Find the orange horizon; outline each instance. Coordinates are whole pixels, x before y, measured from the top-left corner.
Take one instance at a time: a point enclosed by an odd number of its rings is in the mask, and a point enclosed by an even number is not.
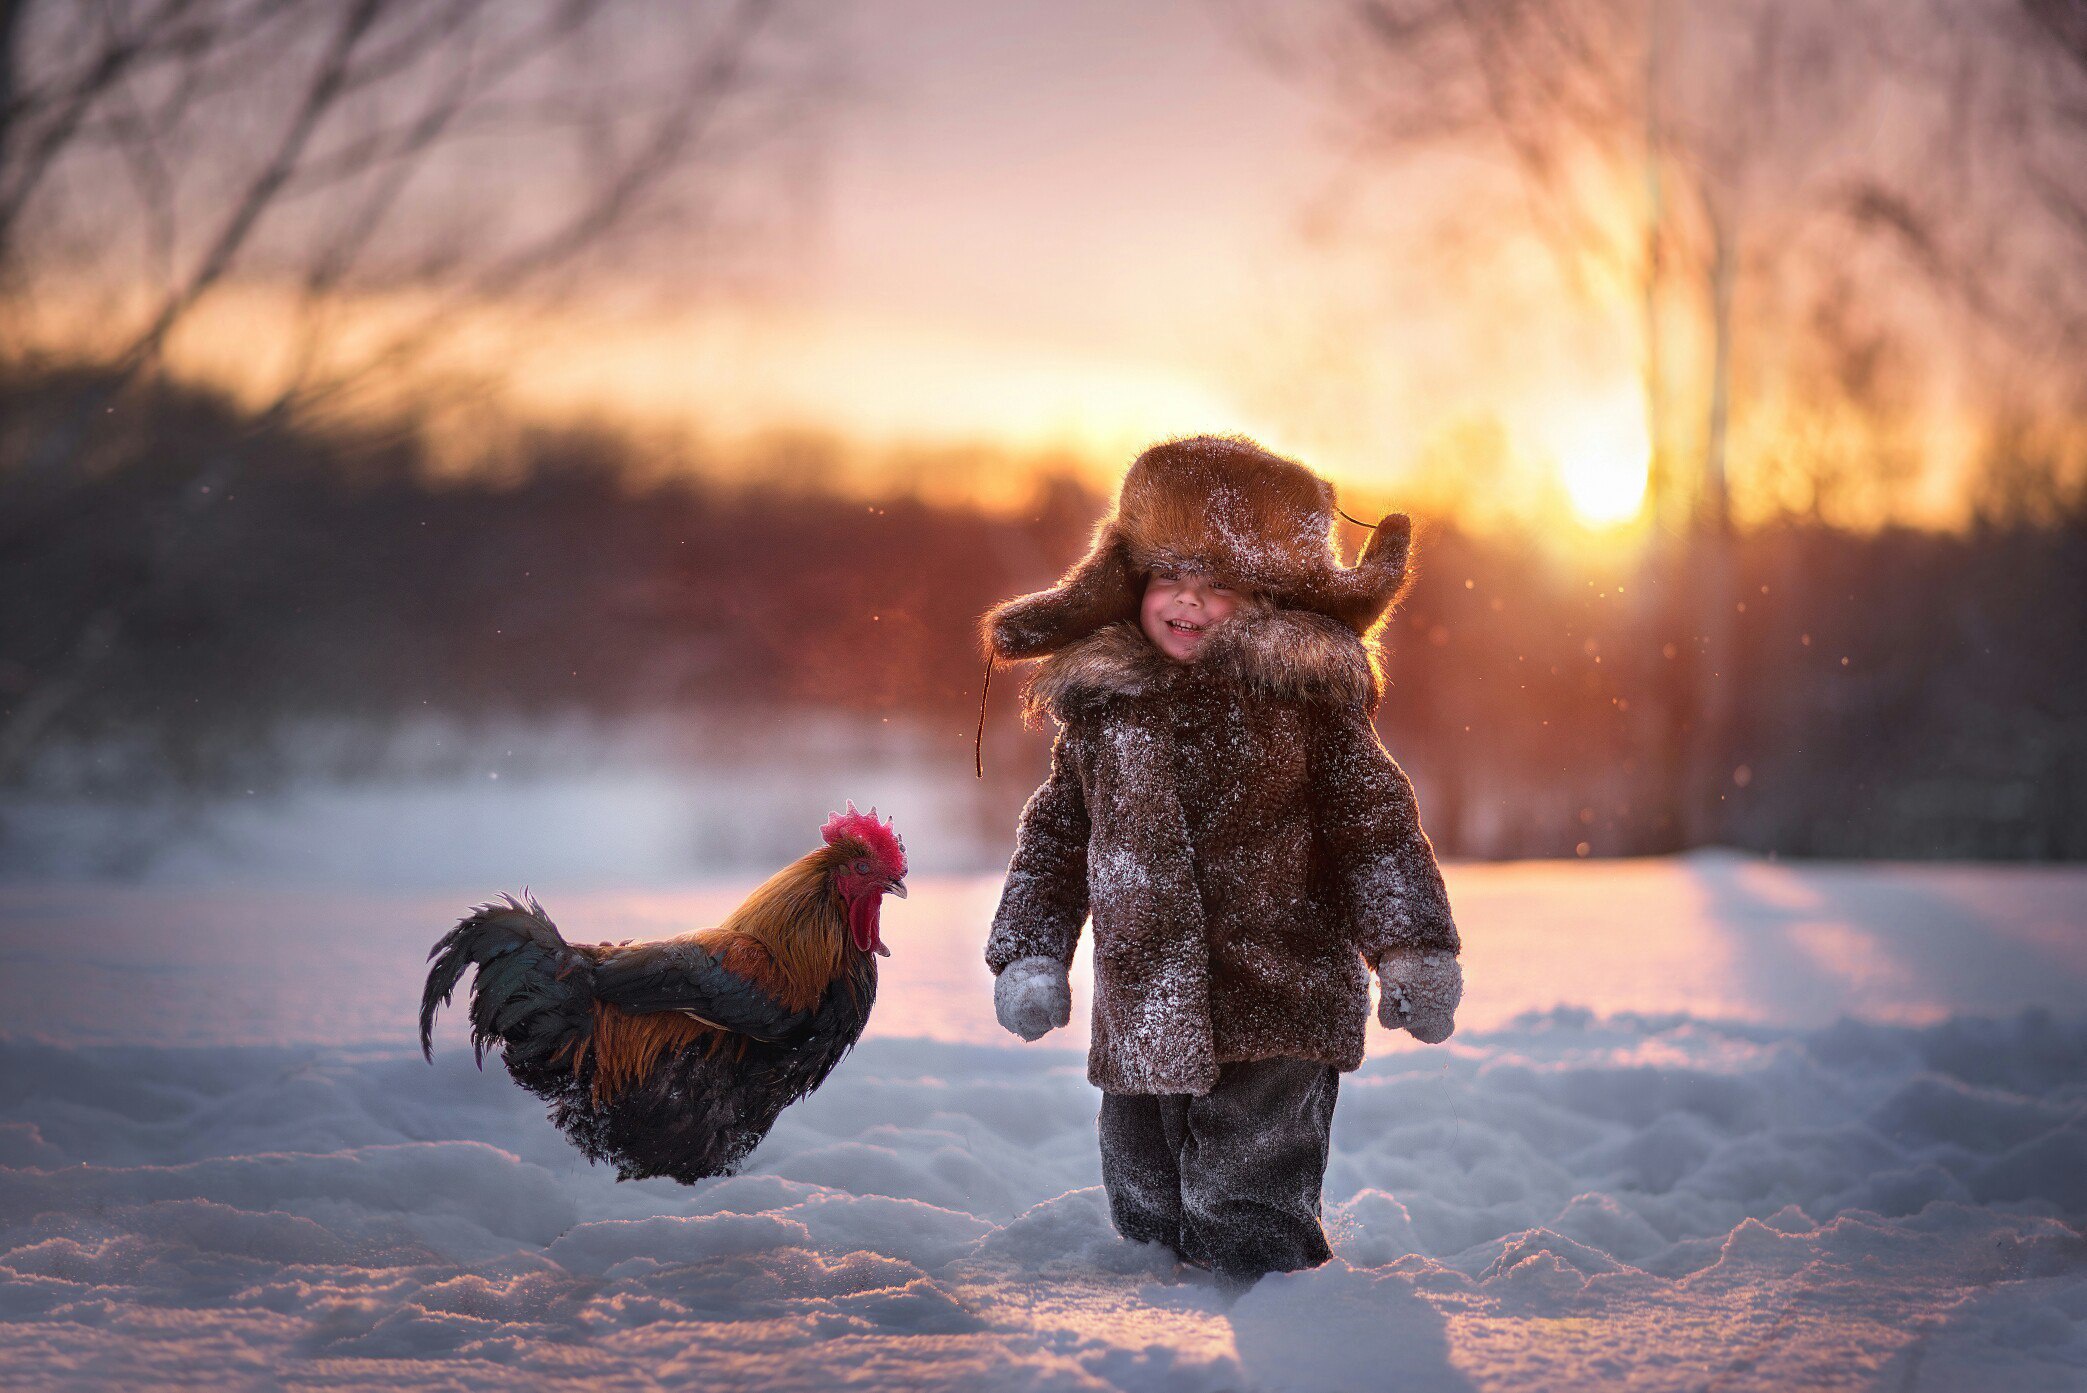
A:
[[[488,305],[469,317],[430,372],[483,383],[504,430],[581,429],[616,434],[656,454],[647,474],[729,471],[719,474],[787,482],[790,459],[820,461],[818,488],[870,498],[899,491],[1006,512],[1025,506],[1038,479],[1069,474],[1105,494],[1137,451],[1156,441],[1190,434],[1245,434],[1306,462],[1360,500],[1453,516],[1460,525],[1484,533],[1506,527],[1563,529],[1573,543],[1601,548],[1642,542],[1651,520],[1644,515],[1650,451],[1641,386],[1633,375],[1587,384],[1532,379],[1498,409],[1451,406],[1392,446],[1331,439],[1310,421],[1243,401],[1177,366],[1150,360],[1128,365],[1055,345],[993,344],[930,326],[891,325],[826,309],[752,304],[649,318],[566,311],[553,319]],[[240,282],[199,311],[168,349],[167,369],[178,378],[254,407],[270,399],[294,343],[285,292]],[[1970,522],[1969,464],[1980,422],[1962,411],[1932,415],[1924,436],[1942,466],[1926,469],[1920,494],[1892,512],[1827,518],[1854,531],[1894,524],[1955,531]],[[437,423],[427,432],[437,466],[455,472],[482,468],[500,453],[484,409],[440,424],[441,398],[393,383],[362,408],[374,416],[435,405]],[[69,315],[47,296],[38,337],[91,362],[104,350],[97,333],[120,317],[106,300],[81,297]],[[336,332],[345,352],[416,307],[402,297],[370,298],[335,308]],[[1743,453],[1734,461],[1734,516],[1741,526],[1802,511],[1764,503]]]

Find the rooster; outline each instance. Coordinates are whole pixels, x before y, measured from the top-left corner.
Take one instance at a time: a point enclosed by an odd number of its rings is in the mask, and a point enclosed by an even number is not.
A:
[[[654,943],[569,944],[533,898],[479,906],[434,946],[420,1011],[420,1042],[431,1063],[434,1014],[450,999],[467,968],[476,967],[469,1012],[476,1057],[497,1041],[514,1081],[551,1104],[549,1117],[590,1160],[613,1162],[623,1180],[666,1175],[684,1183],[735,1172],[787,1106],[815,1090],[862,1035],[876,992],[882,896],[905,897],[906,851],[889,820],[858,812],[852,803],[822,826],[823,845],[769,878],[719,926]]]

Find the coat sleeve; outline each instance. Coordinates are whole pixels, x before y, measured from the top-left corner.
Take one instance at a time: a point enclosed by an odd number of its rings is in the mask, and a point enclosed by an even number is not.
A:
[[[1041,955],[1070,965],[1089,906],[1087,852],[1090,824],[1078,768],[1073,732],[1069,728],[1060,730],[1052,749],[1050,776],[1025,804],[1018,827],[1016,845],[986,947],[986,961],[996,975],[1014,960]]]
[[[1460,952],[1460,942],[1434,851],[1420,824],[1417,803],[1410,780],[1384,749],[1367,714],[1358,708],[1328,712],[1315,726],[1312,759],[1313,796],[1320,813],[1321,842],[1331,862],[1336,891],[1357,951],[1374,966],[1391,950]]]

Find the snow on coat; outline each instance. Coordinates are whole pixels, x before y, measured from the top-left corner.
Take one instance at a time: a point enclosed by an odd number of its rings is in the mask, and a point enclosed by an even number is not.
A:
[[[1396,949],[1459,951],[1446,893],[1407,778],[1380,745],[1369,717],[1378,691],[1362,640],[1339,622],[1300,610],[1242,611],[1213,629],[1196,664],[1172,663],[1130,623],[1112,624],[1043,661],[1031,697],[1060,722],[1049,781],[1028,802],[985,955],[995,973],[1022,957],[1049,956],[1070,964],[1084,921],[1093,914],[1095,989],[1089,1079],[1110,1092],[1205,1094],[1223,1062],[1289,1056],[1355,1069],[1364,1057],[1368,962]]]
[[[999,604],[983,618],[985,643],[996,660],[1040,659],[1029,701],[1058,720],[1050,779],[1027,804],[985,956],[995,973],[1028,956],[1069,964],[1091,909],[1096,983],[1089,1078],[1108,1092],[1206,1094],[1223,1062],[1288,1056],[1354,1069],[1364,1056],[1368,961],[1416,1014],[1421,1039],[1445,1038],[1460,989],[1459,940],[1433,850],[1421,828],[1411,783],[1379,743],[1372,720],[1380,690],[1374,633],[1409,583],[1410,520],[1386,516],[1353,566],[1342,566],[1333,536],[1334,489],[1308,469],[1238,437],[1195,437],[1158,444],[1135,459],[1087,554],[1053,588]],[[1156,569],[1203,570],[1257,596],[1209,631],[1193,664],[1176,664],[1146,640],[1136,621],[1145,576]]]

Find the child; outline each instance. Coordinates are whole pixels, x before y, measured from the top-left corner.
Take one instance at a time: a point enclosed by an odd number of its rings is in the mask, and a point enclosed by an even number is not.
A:
[[[1049,779],[1028,802],[986,950],[1000,1023],[1029,1041],[1070,1020],[1067,972],[1083,922],[1093,913],[1095,994],[1088,1076],[1103,1092],[1099,1126],[1103,1176],[1114,1226],[1128,1239],[1161,1242],[1232,1287],[1330,1257],[1318,1214],[1338,1077],[1363,1059],[1369,962],[1382,982],[1380,1020],[1431,1044],[1449,1038],[1462,989],[1458,934],[1408,780],[1379,744],[1372,722],[1380,685],[1370,632],[1404,589],[1411,527],[1402,514],[1385,518],[1354,568],[1342,568],[1332,544],[1333,491],[1322,479],[1241,439],[1204,437],[1157,445],[1134,461],[1088,555],[1053,589],[1006,602],[985,616],[986,639],[998,659],[1041,658],[1028,701],[1058,722]]]

